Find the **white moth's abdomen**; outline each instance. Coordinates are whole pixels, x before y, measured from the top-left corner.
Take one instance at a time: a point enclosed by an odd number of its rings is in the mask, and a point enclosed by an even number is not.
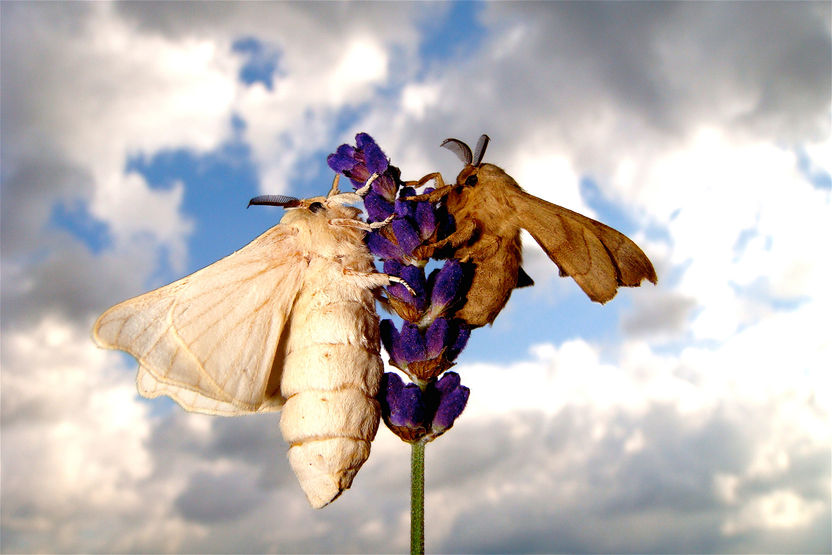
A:
[[[286,345],[286,353],[280,392],[287,400],[283,408],[280,425],[284,439],[290,444],[289,459],[303,489],[313,507],[320,508],[332,501],[345,489],[349,488],[356,473],[369,456],[371,442],[375,436],[380,418],[380,408],[375,398],[383,372],[383,366],[379,353],[378,318],[374,309],[374,298],[370,290],[356,287],[343,279],[332,279],[337,275],[342,275],[342,266],[324,258],[311,262],[309,271],[316,273],[314,290],[302,290],[295,304]]]

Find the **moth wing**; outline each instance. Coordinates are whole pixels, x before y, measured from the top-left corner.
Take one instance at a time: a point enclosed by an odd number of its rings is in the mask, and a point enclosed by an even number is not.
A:
[[[137,378],[138,391],[145,397],[170,396],[187,410],[212,414],[234,414],[280,410],[285,401],[280,394],[282,367],[281,339],[297,294],[302,286],[305,262],[296,248],[295,229],[278,224],[238,251],[180,280],[112,307],[99,317],[93,328],[93,338],[99,346],[123,350],[136,357],[140,366]]]
[[[656,284],[657,278],[651,262],[640,248],[629,238],[609,226],[570,210],[538,198],[518,189],[514,199],[516,224],[529,232],[540,245],[552,261],[559,267],[561,274],[571,276],[593,301],[604,303],[614,298],[619,286],[639,286],[643,278]]]

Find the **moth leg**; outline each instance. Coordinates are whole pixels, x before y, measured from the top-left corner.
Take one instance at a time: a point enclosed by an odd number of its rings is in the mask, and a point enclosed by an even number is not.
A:
[[[373,173],[368,179],[363,187],[356,190],[355,193],[356,194],[363,198],[370,190],[372,183],[380,176],[376,173]]]
[[[390,217],[380,222],[366,223],[360,220],[345,218],[337,218],[329,220],[328,224],[337,226],[357,228],[366,231],[371,231],[386,226],[393,220],[395,215],[391,215]]]
[[[422,245],[419,249],[424,249],[428,252],[432,252],[449,246],[456,249],[466,244],[477,235],[479,225],[475,219],[463,220],[462,225],[455,231],[443,239],[426,245]],[[421,255],[424,253],[420,252],[415,254]]]
[[[384,220],[380,222],[375,222],[368,224],[371,229],[378,229],[386,226],[392,222],[395,217],[395,214],[391,214],[389,217]]]
[[[343,270],[343,275],[348,278],[354,285],[361,286],[368,289],[375,289],[389,285],[392,283],[398,283],[405,287],[413,296],[417,294],[405,280],[397,276],[374,272],[362,272],[346,267]]]
[[[431,180],[435,180],[436,184],[436,189],[440,189],[446,186],[442,177],[439,172],[434,172],[424,176],[417,181],[408,181],[404,183],[405,186],[409,186],[415,188],[423,185]]]
[[[338,186],[341,174],[340,173],[336,173],[330,190],[327,195],[327,198],[338,195],[340,192]]]
[[[478,232],[479,226],[476,220],[472,219],[466,219],[458,229],[443,239],[435,242],[418,247],[413,253],[420,258],[430,256],[436,251],[449,246],[456,249],[463,245],[467,244]]]

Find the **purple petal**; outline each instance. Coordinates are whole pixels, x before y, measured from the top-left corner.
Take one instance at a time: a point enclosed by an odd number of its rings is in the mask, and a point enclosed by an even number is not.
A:
[[[453,301],[458,293],[463,276],[463,271],[459,262],[454,259],[450,259],[445,262],[442,268],[438,273],[434,282],[431,294],[431,304],[437,307],[444,307]]]
[[[364,149],[368,145],[374,145],[376,144],[374,140],[368,133],[364,132],[360,132],[355,135],[356,145],[359,149]]]
[[[381,149],[374,142],[365,144],[360,147],[364,153],[365,164],[370,172],[373,173],[381,174],[385,172],[389,164],[387,158]]]
[[[382,196],[371,190],[364,198],[364,205],[368,215],[368,222],[383,221],[393,213],[393,204],[384,199]]]
[[[396,199],[397,184],[395,179],[386,173],[380,175],[380,177],[375,180],[372,185],[372,190],[381,196],[390,203],[393,203]]]
[[[366,236],[366,243],[370,251],[376,256],[382,259],[403,259],[404,253],[400,247],[383,236],[381,233],[374,231]]]
[[[434,433],[440,433],[451,427],[456,419],[463,411],[466,405],[470,392],[469,388],[461,385],[459,375],[454,372],[447,372],[434,386],[439,395],[439,403],[433,419],[431,428]]]
[[[357,160],[355,158],[355,149],[348,145],[344,144],[339,146],[335,153],[331,154],[327,157],[327,162],[330,168],[338,173],[349,172],[357,164]]]
[[[382,378],[381,389],[385,394],[381,396],[382,410],[391,425],[400,427],[419,428],[424,427],[425,409],[420,388],[415,384],[409,383],[405,385],[400,377],[394,373],[385,373]]]
[[[392,360],[394,365],[398,366],[399,360],[396,360],[394,350],[399,342],[399,333],[391,319],[384,319],[379,324],[379,330],[382,343],[386,351]]]
[[[427,349],[426,358],[429,360],[438,357],[445,347],[450,347],[449,342],[451,327],[448,321],[443,318],[437,318],[429,327],[426,332],[426,345]]]
[[[394,289],[392,284],[387,290],[403,301],[415,306],[419,310],[424,309],[427,305],[426,281],[423,269],[412,265],[403,265],[396,274],[407,282],[417,295],[415,297],[401,285],[397,284],[393,284],[402,289]]]
[[[404,322],[399,338],[400,342],[400,348],[403,357],[408,363],[425,359],[425,342],[423,337],[417,326],[408,322]]]
[[[433,206],[428,202],[420,202],[416,204],[414,218],[418,226],[420,237],[424,240],[428,239],[434,232],[437,226],[437,222]]]
[[[416,211],[415,212],[416,203],[409,201],[405,201],[398,197],[395,202],[394,212],[398,217],[411,219],[415,221]]]
[[[405,266],[402,263],[396,260],[385,260],[383,264],[383,272],[386,274],[401,277],[401,272]]]
[[[357,164],[351,171],[345,173],[350,179],[353,189],[357,190],[364,186],[370,175],[366,168],[363,164]]]
[[[453,361],[466,346],[471,333],[471,329],[456,321],[456,338],[450,348],[446,352],[446,357],[448,361]]]
[[[421,239],[418,233],[412,224],[406,219],[397,218],[393,220],[391,225],[395,236],[399,244],[406,254],[411,254],[415,248],[421,244]]]

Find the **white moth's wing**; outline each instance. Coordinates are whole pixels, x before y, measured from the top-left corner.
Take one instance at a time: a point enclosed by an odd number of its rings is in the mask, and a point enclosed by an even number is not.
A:
[[[99,346],[124,350],[134,356],[140,364],[137,380],[138,392],[147,397],[170,396],[187,410],[226,415],[279,410],[285,401],[280,394],[280,381],[284,354],[279,353],[281,336],[297,295],[302,286],[305,261],[296,247],[295,228],[278,224],[235,253],[174,283],[118,304],[100,316],[93,329],[93,337]]]

